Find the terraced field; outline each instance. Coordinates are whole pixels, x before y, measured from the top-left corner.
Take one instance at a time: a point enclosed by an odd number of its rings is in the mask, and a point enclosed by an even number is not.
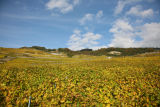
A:
[[[26,107],[28,104],[29,95],[32,97],[31,102],[31,106],[80,106],[84,107],[89,106],[97,106],[101,107],[110,106],[160,106],[160,55],[147,56],[125,57],[114,57],[109,59],[104,56],[99,56],[95,57],[91,56],[87,56],[75,57],[71,58],[51,55],[46,53],[44,54],[40,53],[34,54],[33,53],[26,57],[22,56],[17,56],[14,59],[0,64],[0,105],[5,106],[22,106]],[[6,51],[0,55],[2,56],[6,52]],[[24,50],[22,53],[25,54]]]

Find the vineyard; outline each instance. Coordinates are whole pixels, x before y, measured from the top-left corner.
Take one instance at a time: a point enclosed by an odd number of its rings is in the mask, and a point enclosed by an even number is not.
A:
[[[160,106],[160,53],[155,53],[156,55],[141,56],[117,57],[108,58],[105,56],[77,56],[70,58],[66,56],[57,56],[46,53],[39,51],[34,51],[24,55],[25,52],[27,52],[32,50],[22,50],[17,54],[17,50],[12,52],[12,60],[9,60],[3,63],[0,63],[0,105],[5,107],[6,106],[10,107],[15,106],[22,106],[26,107],[28,104],[29,96],[31,96],[31,107],[34,106],[79,106],[83,107],[92,106],[102,107],[109,106]],[[5,53],[1,53],[1,59],[6,55],[11,55],[11,54],[6,53],[10,50],[0,50]]]

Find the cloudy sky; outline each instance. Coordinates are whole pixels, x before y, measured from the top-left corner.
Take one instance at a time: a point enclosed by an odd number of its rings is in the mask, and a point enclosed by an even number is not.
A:
[[[77,50],[85,48],[89,48],[96,49],[108,47],[125,47],[123,48],[132,47],[160,47],[160,0],[0,0],[0,47],[7,47],[16,48],[24,46],[34,46],[32,45],[44,46],[48,48],[62,48],[67,47],[73,50]]]

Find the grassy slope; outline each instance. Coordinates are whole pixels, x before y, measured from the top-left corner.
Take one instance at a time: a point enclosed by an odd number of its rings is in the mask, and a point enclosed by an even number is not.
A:
[[[32,105],[43,106],[52,106],[67,105],[69,104],[86,106],[87,105],[94,105],[98,106],[102,105],[115,106],[137,106],[135,105],[150,106],[148,105],[156,106],[160,105],[160,65],[160,55],[154,55],[139,57],[123,57],[108,59],[104,56],[95,57],[89,56],[76,56],[72,58],[51,55],[40,51],[35,50],[11,49],[4,49],[0,51],[2,55],[8,55],[8,53],[13,53],[18,56],[17,53],[23,54],[27,52],[31,57],[18,57],[10,61],[0,64],[0,104],[5,106],[7,105],[26,106],[28,102],[28,97],[32,95]]]

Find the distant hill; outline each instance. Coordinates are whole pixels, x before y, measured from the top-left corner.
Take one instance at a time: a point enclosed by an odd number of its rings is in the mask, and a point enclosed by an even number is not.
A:
[[[36,55],[36,54],[40,55],[44,55],[49,54],[43,51],[31,48],[6,48],[0,47],[0,59],[3,58],[9,58],[24,57],[31,57],[31,55]]]
[[[68,57],[72,57],[76,55],[82,55],[99,56],[103,56],[101,55],[110,56],[116,56],[114,57],[121,56],[155,56],[160,55],[160,48],[112,48],[104,48],[97,50],[88,49],[84,49],[77,51],[73,51],[67,48],[52,49],[48,49],[44,47],[36,46],[33,46],[31,47],[12,48],[6,48],[0,47],[0,58],[7,57],[18,57],[16,56],[28,57],[38,55],[54,54],[55,55],[67,55]]]
[[[48,49],[44,47],[37,46],[34,46],[30,47],[21,47],[24,48],[31,48],[47,52],[57,51],[56,52],[67,54],[70,58],[71,57],[75,55],[81,55],[79,54],[88,55],[99,56],[103,55],[110,56],[131,56],[144,53],[151,52],[160,52],[160,48],[116,48],[112,47],[108,48],[102,48],[97,50],[87,49],[89,48],[85,49],[84,49],[77,51],[73,51],[67,48],[52,49]]]
[[[21,47],[21,49],[35,49],[48,52],[52,51],[56,51],[56,49],[48,49],[44,47],[38,46],[33,46],[31,47]]]

